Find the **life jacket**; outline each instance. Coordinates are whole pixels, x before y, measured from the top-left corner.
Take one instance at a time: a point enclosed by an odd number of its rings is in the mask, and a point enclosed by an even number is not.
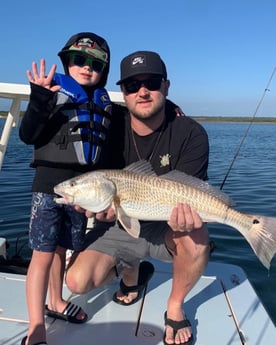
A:
[[[85,91],[72,77],[62,74],[56,73],[53,79],[56,84],[62,86],[57,95],[56,107],[49,120],[53,129],[54,133],[46,144],[36,148],[35,153],[35,166],[39,164],[58,167],[59,166],[76,165],[95,165],[99,160],[103,145],[106,140],[111,118],[111,102],[107,92],[104,88],[94,89],[93,99],[89,100]]]

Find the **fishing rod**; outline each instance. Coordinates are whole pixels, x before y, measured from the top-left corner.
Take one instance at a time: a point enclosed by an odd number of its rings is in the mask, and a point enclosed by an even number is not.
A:
[[[260,107],[267,92],[270,91],[269,87],[274,75],[276,71],[276,67],[275,66],[266,86],[259,102],[257,105],[257,106],[250,122],[244,134],[231,162],[228,169],[223,181],[220,186],[220,189],[221,191],[229,175],[235,161],[238,156],[242,145],[247,136],[250,129],[253,124],[255,118]]]

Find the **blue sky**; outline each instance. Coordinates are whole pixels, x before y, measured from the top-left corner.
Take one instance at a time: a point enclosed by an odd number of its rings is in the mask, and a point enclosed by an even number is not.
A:
[[[82,0],[78,1],[52,0],[43,1],[35,0],[8,0],[1,7],[0,27],[1,37],[0,72],[0,82],[13,83],[28,83],[25,70],[30,68],[32,62],[44,57],[49,68],[54,63],[58,63],[58,71],[63,72],[57,53],[72,34],[83,31],[95,32],[107,39],[111,49],[111,67],[107,89],[114,91],[120,90],[115,84],[119,77],[119,65],[122,58],[126,55],[137,50],[152,50],[158,52],[165,61],[171,83],[169,98],[181,106],[187,115],[198,116],[253,116],[253,115],[276,65],[276,26],[275,22],[276,0],[177,0],[163,1],[159,0],[135,1],[123,0],[103,1]],[[256,116],[276,116],[276,73],[265,96]]]

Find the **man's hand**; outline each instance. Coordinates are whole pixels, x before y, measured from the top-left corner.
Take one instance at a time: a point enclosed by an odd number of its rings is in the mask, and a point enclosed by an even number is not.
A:
[[[194,230],[202,228],[203,224],[203,222],[198,213],[192,210],[189,205],[179,203],[173,210],[171,214],[170,220],[168,221],[168,225],[170,226],[173,231],[186,232],[190,232]]]
[[[60,90],[61,86],[57,85],[51,86],[52,81],[57,67],[54,63],[50,70],[48,75],[46,77],[45,72],[46,68],[45,59],[41,59],[40,62],[40,71],[38,71],[37,65],[36,61],[32,63],[32,71],[28,70],[26,72],[29,82],[43,87],[53,92],[56,92]]]

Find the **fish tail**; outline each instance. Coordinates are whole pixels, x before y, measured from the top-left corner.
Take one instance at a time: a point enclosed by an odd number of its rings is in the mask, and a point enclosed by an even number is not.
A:
[[[266,268],[269,269],[271,261],[276,252],[276,217],[269,217],[253,215],[251,218],[252,223],[250,228],[248,230],[250,231],[241,231],[251,246],[253,250],[259,259]]]

